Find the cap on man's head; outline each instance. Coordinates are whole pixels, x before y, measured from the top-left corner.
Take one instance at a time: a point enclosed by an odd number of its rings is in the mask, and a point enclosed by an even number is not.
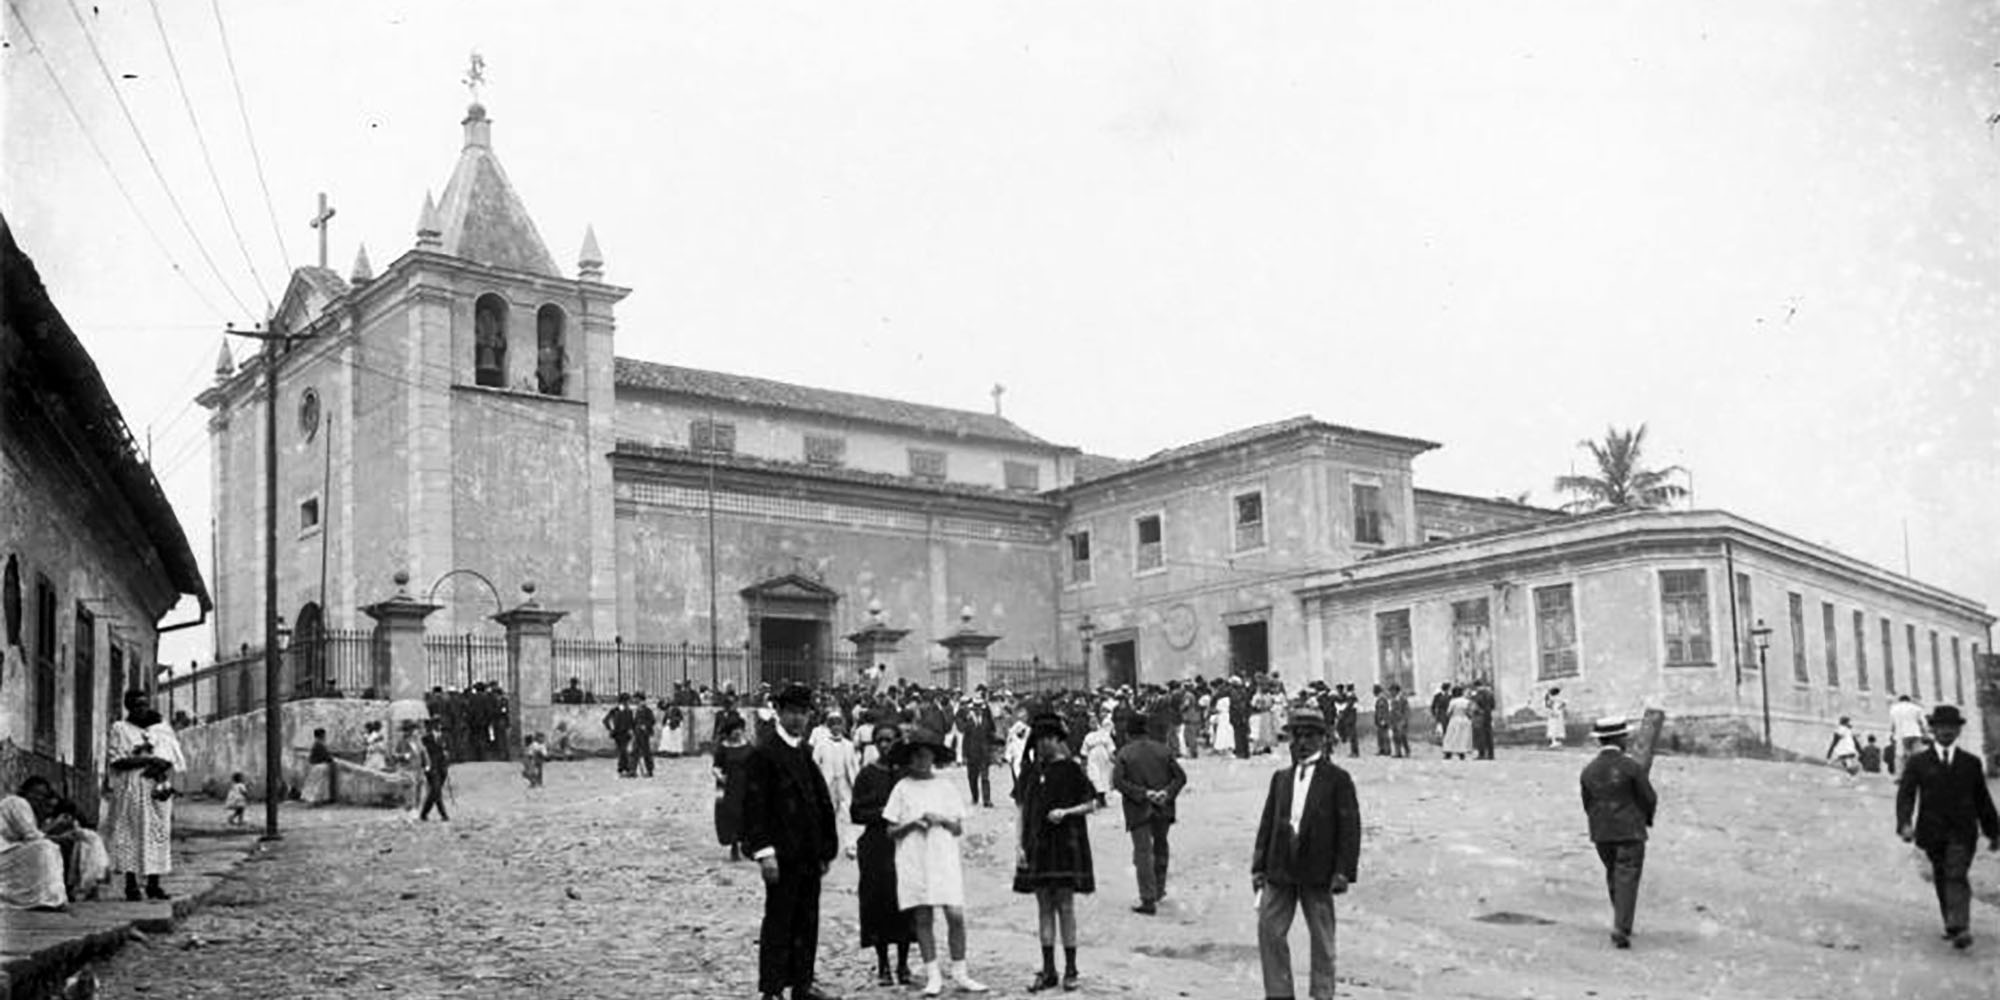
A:
[[[813,704],[813,694],[810,688],[800,684],[790,684],[772,698],[773,708],[785,708],[810,709]]]

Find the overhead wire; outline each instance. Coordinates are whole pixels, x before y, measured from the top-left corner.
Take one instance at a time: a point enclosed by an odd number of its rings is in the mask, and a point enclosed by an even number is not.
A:
[[[208,311],[220,320],[228,316],[193,279],[181,265],[163,239],[149,221],[92,131],[20,9],[15,0],[6,1],[30,46],[43,65],[60,98],[81,131],[90,147],[146,233],[165,259],[170,269],[186,283],[189,289]]]
[[[149,5],[182,103],[186,112],[206,169],[234,240],[259,292],[263,296],[268,310],[271,296],[246,244],[215,166],[214,160],[188,92],[183,75],[168,34],[157,0],[149,0]]]
[[[225,277],[196,231],[145,138],[96,41],[74,0],[65,1],[81,31],[97,65],[122,114],[175,213],[200,255],[224,290],[245,316],[254,315]]]
[[[293,267],[277,217],[258,148],[256,144],[250,118],[220,7],[220,0],[211,0],[213,10],[240,116],[273,233],[288,275],[292,273]]]

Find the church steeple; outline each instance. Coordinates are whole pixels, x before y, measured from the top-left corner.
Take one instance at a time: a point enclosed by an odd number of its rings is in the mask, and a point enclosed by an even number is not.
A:
[[[463,119],[464,141],[459,161],[435,208],[440,252],[486,265],[554,277],[561,277],[522,200],[518,197],[492,148],[492,124],[483,105],[474,100]]]

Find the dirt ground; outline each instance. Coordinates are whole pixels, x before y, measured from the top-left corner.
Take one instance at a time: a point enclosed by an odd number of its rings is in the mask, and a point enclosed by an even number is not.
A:
[[[1653,773],[1663,803],[1649,850],[1633,950],[1612,950],[1601,870],[1586,838],[1575,783],[1588,751],[1504,751],[1495,762],[1442,762],[1422,746],[1414,760],[1344,759],[1359,787],[1365,832],[1360,882],[1339,901],[1341,996],[1374,998],[1853,998],[2000,997],[2000,855],[1980,852],[1974,866],[1976,946],[1966,953],[1948,947],[1916,852],[1894,837],[1891,780],[1793,764],[1661,757]],[[99,969],[106,997],[754,997],[755,929],[762,896],[753,865],[729,863],[712,838],[710,781],[705,760],[666,761],[655,779],[619,780],[606,760],[551,764],[548,788],[529,794],[510,765],[477,763],[456,769],[453,822],[415,825],[378,810],[285,808],[286,839],[252,861],[174,935],[129,948]],[[1100,890],[1081,901],[1083,996],[1261,997],[1247,862],[1257,814],[1275,758],[1195,760],[1175,834],[1170,893],[1157,917],[1134,915],[1128,843],[1114,809],[1092,820]],[[976,810],[966,838],[971,967],[1001,997],[1022,996],[1038,961],[1032,900],[1010,893],[1013,810]],[[824,891],[820,973],[827,986],[849,997],[900,995],[872,985],[871,961],[856,948],[854,866],[837,862]],[[181,812],[191,827],[217,826],[220,805],[194,801]],[[1293,932],[1303,992],[1303,924]]]

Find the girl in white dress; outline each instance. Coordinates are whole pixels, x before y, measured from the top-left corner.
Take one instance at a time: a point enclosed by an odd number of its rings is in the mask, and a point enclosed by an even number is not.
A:
[[[1086,734],[1081,745],[1086,773],[1096,792],[1096,804],[1102,806],[1106,804],[1107,796],[1112,790],[1113,758],[1117,747],[1113,733],[1114,717],[1107,712],[1101,719],[1100,726]]]
[[[1218,752],[1226,754],[1233,753],[1235,740],[1233,724],[1230,715],[1233,695],[1226,693],[1214,700],[1212,710],[1212,735],[1211,744]]]
[[[1560,687],[1551,687],[1545,695],[1545,736],[1550,749],[1562,748],[1566,734],[1566,700],[1560,696]]]
[[[881,813],[895,847],[898,903],[908,914],[916,932],[926,980],[923,996],[938,996],[944,984],[935,942],[933,908],[943,909],[947,924],[952,980],[961,992],[985,992],[988,988],[970,977],[966,967],[963,876],[960,845],[967,808],[958,783],[939,780],[934,772],[938,764],[953,759],[940,734],[914,727],[890,753],[890,760],[905,767],[903,777],[895,784]]]

